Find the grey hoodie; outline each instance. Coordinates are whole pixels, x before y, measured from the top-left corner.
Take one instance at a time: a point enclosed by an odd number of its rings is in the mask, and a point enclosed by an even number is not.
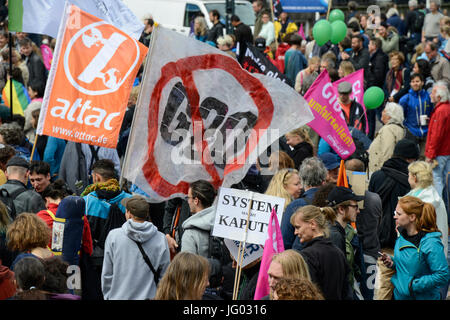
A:
[[[203,256],[208,257],[209,240],[209,236],[213,226],[215,218],[216,207],[212,206],[198,212],[194,214],[184,221],[182,225],[183,230],[184,230],[181,242],[181,252],[189,252]]]
[[[155,226],[150,222],[139,223],[129,219],[119,228],[111,230],[106,238],[102,274],[102,290],[105,300],[136,300],[153,299],[156,293],[156,286],[153,273],[145,262],[140,251],[134,240],[142,243],[143,248],[148,256],[153,266],[156,270],[160,270],[161,277],[165,272],[170,262],[170,255],[167,241],[163,233],[159,232]]]

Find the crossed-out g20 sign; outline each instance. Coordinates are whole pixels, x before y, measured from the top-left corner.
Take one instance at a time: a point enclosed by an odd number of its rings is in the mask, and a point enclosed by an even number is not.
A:
[[[150,196],[151,201],[160,201],[187,194],[189,183],[201,179],[209,181],[217,188],[221,186],[229,186],[240,181],[258,157],[262,153],[284,133],[306,123],[312,119],[312,115],[303,98],[291,88],[277,80],[261,75],[250,74],[240,66],[238,62],[227,54],[207,44],[178,34],[162,27],[157,27],[152,34],[151,54],[148,58],[139,99],[137,104],[135,120],[128,144],[127,156],[123,168],[123,176],[134,183]]]

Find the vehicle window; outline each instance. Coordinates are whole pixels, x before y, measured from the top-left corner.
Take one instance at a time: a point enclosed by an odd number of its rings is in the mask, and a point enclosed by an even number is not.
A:
[[[240,19],[243,23],[249,26],[253,26],[255,21],[255,15],[250,2],[240,3],[235,2],[235,13]],[[220,3],[205,3],[205,6],[208,12],[209,12],[215,9],[219,12],[221,16],[220,20],[223,22],[225,21],[225,2]]]
[[[197,15],[197,14],[201,12],[200,8],[197,5],[188,3],[187,2],[186,7],[184,19],[184,27],[190,27],[190,24]]]

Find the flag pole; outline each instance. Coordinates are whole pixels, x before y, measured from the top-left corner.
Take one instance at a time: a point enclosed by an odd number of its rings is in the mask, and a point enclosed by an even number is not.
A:
[[[329,18],[329,16],[332,4],[332,0],[328,0],[328,5],[327,18],[326,20],[330,19]]]
[[[250,214],[253,203],[253,192],[251,192],[251,198],[248,212],[247,219],[246,227],[244,237],[244,241],[240,243],[237,260],[237,264],[235,276],[235,280],[233,292],[233,300],[237,300],[239,284],[240,282],[241,273],[244,253],[245,251],[245,247],[247,239],[249,224]]]
[[[11,122],[13,119],[13,84],[12,71],[13,67],[12,58],[12,47],[13,45],[12,40],[12,36],[10,32],[8,32],[9,34],[9,65],[10,73],[9,71],[10,79],[10,95],[9,100],[10,108],[10,112]]]
[[[135,133],[135,118],[136,120],[138,110],[137,109],[140,104],[143,89],[142,85],[144,82],[147,73],[146,71],[150,64],[150,57],[155,41],[155,37],[157,36],[157,32],[155,32],[159,26],[156,26],[153,31],[150,43],[148,53],[147,51],[147,56],[143,63],[145,63],[144,65],[143,76],[139,86],[141,86],[139,92],[134,111],[127,144],[122,168],[119,180],[119,186],[123,187],[122,186],[123,182],[123,174],[124,170],[128,165],[128,160],[129,148],[130,144],[129,141],[131,141]]]
[[[33,158],[35,150],[37,143],[38,138],[38,134],[36,133],[34,142],[30,158],[30,164],[33,160]]]

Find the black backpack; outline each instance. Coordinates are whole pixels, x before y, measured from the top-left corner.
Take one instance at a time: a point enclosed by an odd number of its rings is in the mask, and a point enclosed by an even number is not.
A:
[[[102,266],[103,264],[104,253],[104,249],[106,238],[109,233],[112,229],[119,228],[126,222],[125,214],[121,211],[117,203],[110,204],[109,212],[108,216],[102,228],[102,230],[98,240],[93,239],[93,252],[91,256],[91,260],[94,266]]]
[[[422,12],[418,10],[417,9],[415,16],[415,17],[412,28],[415,33],[421,32],[421,31],[423,27],[425,18],[425,14]]]
[[[15,206],[14,201],[19,195],[28,190],[25,188],[19,188],[10,194],[7,189],[0,189],[0,199],[6,207],[8,212],[8,214],[11,220],[13,220],[16,218],[17,214]]]
[[[218,260],[222,266],[226,265],[227,264],[232,261],[231,260],[230,253],[224,242],[223,238],[210,235],[209,237],[209,241],[208,258]]]

